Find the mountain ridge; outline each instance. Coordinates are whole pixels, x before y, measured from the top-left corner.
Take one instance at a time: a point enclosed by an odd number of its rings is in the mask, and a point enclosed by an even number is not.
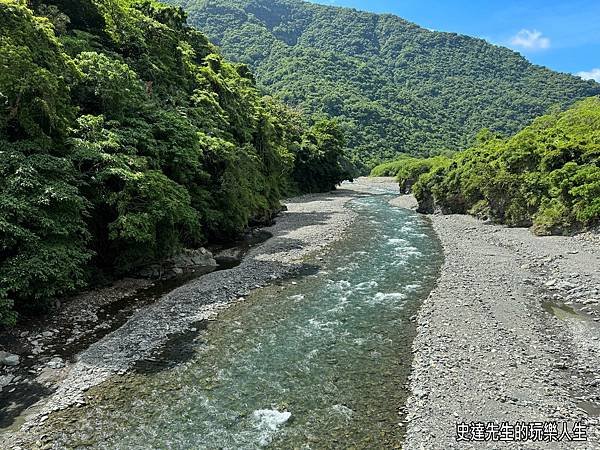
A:
[[[482,39],[450,32],[431,31],[392,14],[376,14],[343,7],[315,4],[296,0],[168,0],[188,11],[190,24],[199,28],[216,43],[227,57],[251,66],[261,87],[284,101],[313,113],[321,112],[338,118],[346,128],[355,160],[366,166],[406,153],[420,155],[465,148],[483,127],[508,135],[512,134],[553,107],[564,109],[577,100],[600,93],[600,84],[531,64],[521,55],[507,48],[491,44]]]

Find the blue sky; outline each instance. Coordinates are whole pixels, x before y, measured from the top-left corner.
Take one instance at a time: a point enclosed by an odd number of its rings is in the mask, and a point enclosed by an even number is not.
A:
[[[519,52],[535,64],[543,65],[558,71],[579,74],[585,78],[593,78],[600,82],[600,0],[521,0],[490,1],[456,0],[309,0],[317,3],[353,7],[357,9],[378,12],[392,13],[430,29],[453,32],[484,38],[492,43],[509,47]]]

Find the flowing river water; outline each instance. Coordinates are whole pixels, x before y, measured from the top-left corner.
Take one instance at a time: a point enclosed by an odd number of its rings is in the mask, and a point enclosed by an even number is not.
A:
[[[93,389],[88,406],[57,413],[61,428],[53,438],[58,447],[122,449],[168,449],[325,448],[400,448],[404,431],[400,410],[407,397],[406,384],[411,362],[411,345],[415,332],[414,316],[435,282],[443,258],[441,249],[427,219],[409,211],[393,207],[388,203],[392,195],[384,193],[355,199],[348,204],[359,216],[346,236],[318,259],[307,263],[319,269],[256,291],[245,300],[220,313],[217,321],[199,325],[199,332],[171,342],[171,353],[186,356],[176,364],[141,365],[137,371]]]

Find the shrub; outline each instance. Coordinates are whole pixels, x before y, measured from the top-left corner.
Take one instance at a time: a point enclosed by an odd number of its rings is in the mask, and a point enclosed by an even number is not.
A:
[[[481,133],[477,146],[458,153],[449,159],[409,159],[398,162],[398,178],[402,190],[411,185],[422,212],[440,211],[447,213],[470,213],[511,226],[533,226],[533,231],[540,234],[561,234],[597,224],[600,219],[600,98],[593,97],[575,105],[568,110],[541,117],[513,137],[506,139],[486,133]]]

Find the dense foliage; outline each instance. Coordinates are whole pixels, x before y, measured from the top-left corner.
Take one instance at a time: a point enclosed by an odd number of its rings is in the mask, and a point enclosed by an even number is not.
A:
[[[383,172],[386,167],[394,166],[402,189],[412,188],[422,212],[467,213],[512,226],[532,226],[536,234],[561,234],[600,223],[600,97],[593,97],[578,103],[566,111],[540,117],[513,137],[506,139],[485,130],[478,135],[477,145],[450,158],[440,157],[427,159],[405,158],[377,169],[375,173]]]
[[[403,154],[401,157],[393,161],[381,164],[373,168],[370,174],[373,177],[396,177],[399,183],[400,192],[406,194],[410,193],[414,184],[420,176],[429,172],[434,168],[447,165],[450,160],[448,156],[439,156],[427,158],[411,157]]]
[[[254,70],[260,84],[285,101],[311,112],[324,112],[338,119],[348,131],[349,143],[356,159],[369,167],[403,153],[422,156],[441,150],[458,150],[470,145],[480,128],[489,128],[509,136],[554,105],[567,106],[575,100],[600,93],[600,84],[532,65],[517,53],[481,40],[455,34],[429,31],[392,15],[378,15],[349,9],[319,5],[297,0],[167,0],[181,5],[189,12],[190,23],[203,31],[220,46],[227,56],[250,65]]]
[[[14,322],[16,310],[41,307],[48,299],[78,289],[100,273],[121,274],[149,262],[169,256],[181,248],[197,246],[208,239],[225,239],[242,231],[250,222],[270,217],[279,207],[279,200],[286,192],[328,190],[350,175],[343,155],[344,139],[337,122],[321,118],[312,122],[290,109],[260,94],[246,65],[227,63],[203,35],[187,26],[182,10],[147,0],[46,0],[40,1],[0,0],[0,323]]]

